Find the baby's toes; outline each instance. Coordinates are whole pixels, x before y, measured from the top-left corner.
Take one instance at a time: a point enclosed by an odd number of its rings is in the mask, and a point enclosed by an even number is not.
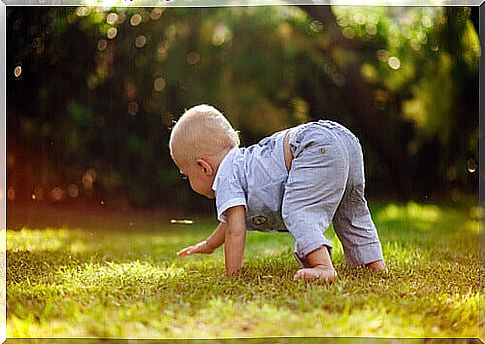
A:
[[[305,277],[305,273],[303,269],[299,269],[301,270],[298,270],[295,274],[293,278],[293,280],[297,280],[304,279]]]

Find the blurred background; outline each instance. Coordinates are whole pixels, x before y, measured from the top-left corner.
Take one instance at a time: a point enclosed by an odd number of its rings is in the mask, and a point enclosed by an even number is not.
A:
[[[359,137],[364,150],[368,197],[372,200],[459,203],[478,202],[478,140],[481,135],[478,124],[478,63],[481,52],[478,36],[478,8],[456,7],[399,7],[272,6],[262,7],[188,8],[14,7],[7,7],[7,207],[40,205],[96,207],[118,210],[164,209],[172,211],[211,212],[213,204],[192,192],[169,157],[168,144],[170,128],[185,109],[200,103],[208,103],[220,109],[240,132],[242,145],[247,146],[276,131],[311,120],[332,119],[344,124]]]

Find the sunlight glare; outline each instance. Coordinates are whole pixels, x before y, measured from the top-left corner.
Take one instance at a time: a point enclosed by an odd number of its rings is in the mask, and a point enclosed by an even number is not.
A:
[[[381,222],[390,221],[396,221],[400,220],[405,221],[409,219],[419,220],[423,222],[432,223],[438,221],[441,216],[443,215],[441,210],[437,207],[432,205],[426,205],[418,204],[413,202],[409,202],[404,205],[400,205],[390,204],[381,210],[376,216],[376,220]]]
[[[33,230],[28,228],[24,228],[19,231],[7,231],[7,249],[13,251],[55,251],[65,246],[70,234],[68,230],[64,229],[57,229],[49,228],[41,230]]]

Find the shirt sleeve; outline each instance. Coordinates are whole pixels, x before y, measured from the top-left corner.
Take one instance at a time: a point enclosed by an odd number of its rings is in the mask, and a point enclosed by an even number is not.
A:
[[[225,177],[219,177],[214,184],[213,188],[215,192],[217,215],[218,220],[222,222],[226,222],[226,211],[230,208],[236,206],[242,205],[246,207],[246,197],[244,192],[238,180]]]

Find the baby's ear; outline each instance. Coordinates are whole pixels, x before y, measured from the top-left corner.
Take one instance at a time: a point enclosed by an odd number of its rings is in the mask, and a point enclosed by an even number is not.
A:
[[[199,167],[202,168],[204,173],[206,174],[210,174],[213,172],[213,168],[212,167],[205,159],[199,158],[196,162]]]

